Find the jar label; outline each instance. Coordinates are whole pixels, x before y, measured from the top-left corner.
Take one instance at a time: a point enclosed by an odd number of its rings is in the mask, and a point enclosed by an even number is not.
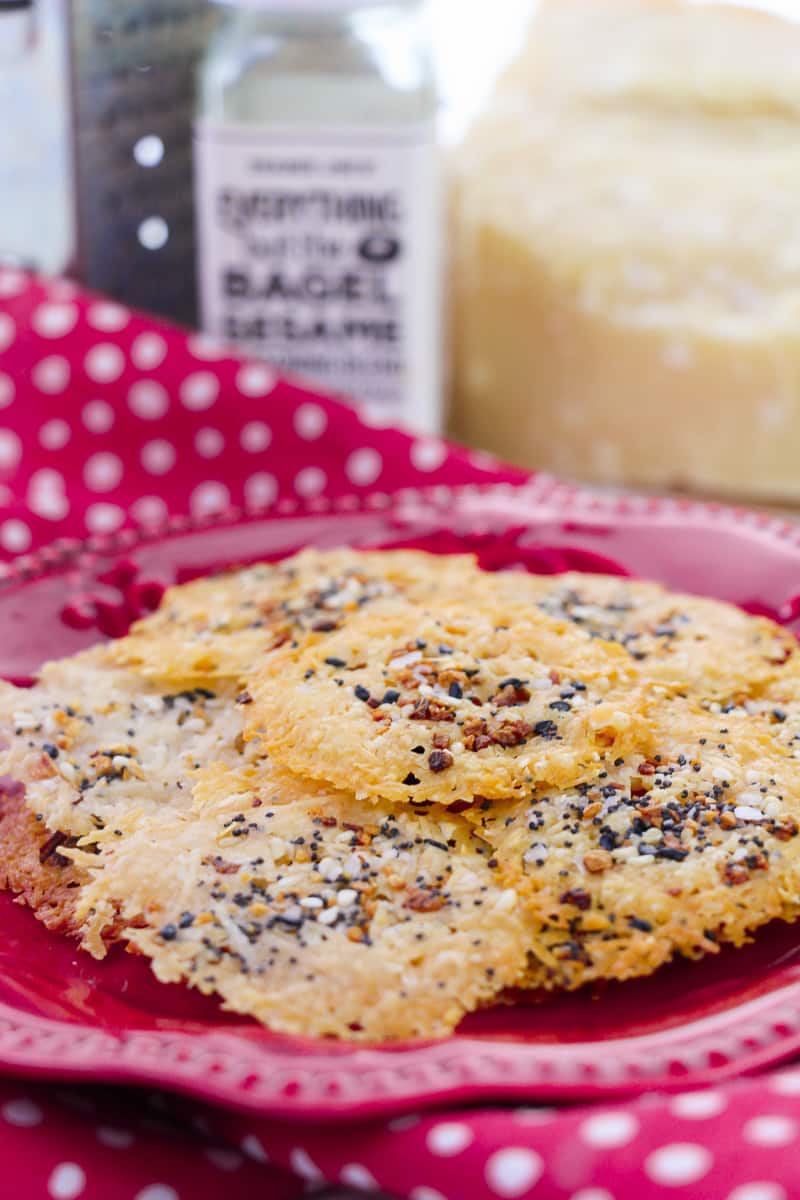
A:
[[[438,153],[431,125],[383,129],[336,126],[324,132],[299,126],[258,126],[203,119],[195,128],[195,157],[200,307],[204,330],[325,387],[365,402],[383,417],[434,431],[439,420],[441,341],[441,225]]]

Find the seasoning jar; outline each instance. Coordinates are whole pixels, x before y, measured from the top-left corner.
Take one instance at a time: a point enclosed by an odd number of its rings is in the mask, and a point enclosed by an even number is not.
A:
[[[419,0],[217,0],[227,11],[200,67],[195,143],[199,300],[202,328],[289,371],[364,402],[380,417],[434,432],[440,424],[442,347],[440,166],[435,133],[437,94]]]

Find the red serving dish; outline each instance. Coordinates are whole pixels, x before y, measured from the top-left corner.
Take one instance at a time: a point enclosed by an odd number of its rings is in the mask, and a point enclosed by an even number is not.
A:
[[[800,1052],[800,940],[792,926],[772,924],[744,949],[725,951],[698,964],[677,962],[645,980],[535,1002],[531,997],[471,1017],[446,1041],[413,1045],[359,1046],[278,1036],[181,987],[160,985],[145,961],[117,950],[99,964],[68,941],[48,933],[7,894],[0,894],[0,1070],[40,1077],[157,1084],[231,1107],[278,1116],[324,1120],[412,1110],[433,1102],[502,1099],[537,1101],[626,1095],[644,1088],[685,1088],[773,1064]],[[165,585],[229,565],[284,556],[305,545],[416,546],[438,552],[474,550],[488,569],[517,568],[549,573],[569,569],[634,574],[738,603],[800,631],[800,528],[786,521],[717,506],[639,498],[598,498],[540,477],[529,485],[407,491],[392,501],[285,504],[269,516],[234,513],[205,524],[176,521],[157,534],[124,533],[83,543],[63,542],[2,568],[0,583],[0,675],[23,684],[46,658],[74,652],[100,638],[122,634],[132,620],[154,607]]]

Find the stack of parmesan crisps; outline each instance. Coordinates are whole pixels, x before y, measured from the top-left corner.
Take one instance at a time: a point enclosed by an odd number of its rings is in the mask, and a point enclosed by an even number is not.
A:
[[[800,674],[796,641],[777,625],[716,601],[677,595],[653,584],[593,575],[548,576],[482,572],[471,557],[337,550],[309,551],[275,565],[260,565],[170,589],[159,610],[118,640],[45,666],[35,687],[0,692],[0,831],[4,880],[50,928],[75,937],[98,958],[117,940],[148,957],[159,980],[185,982],[283,1033],[380,1041],[444,1036],[470,1011],[497,1002],[511,987],[549,991],[647,974],[677,954],[694,957],[745,941],[756,926],[800,914]]]

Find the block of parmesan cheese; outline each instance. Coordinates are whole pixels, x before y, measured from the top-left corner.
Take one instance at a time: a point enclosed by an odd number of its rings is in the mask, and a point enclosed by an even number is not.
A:
[[[800,24],[720,4],[697,6],[677,0],[543,0],[519,59],[511,64],[455,157],[453,201],[453,390],[451,422],[455,435],[524,464],[598,482],[689,489],[778,502],[800,500]]]

